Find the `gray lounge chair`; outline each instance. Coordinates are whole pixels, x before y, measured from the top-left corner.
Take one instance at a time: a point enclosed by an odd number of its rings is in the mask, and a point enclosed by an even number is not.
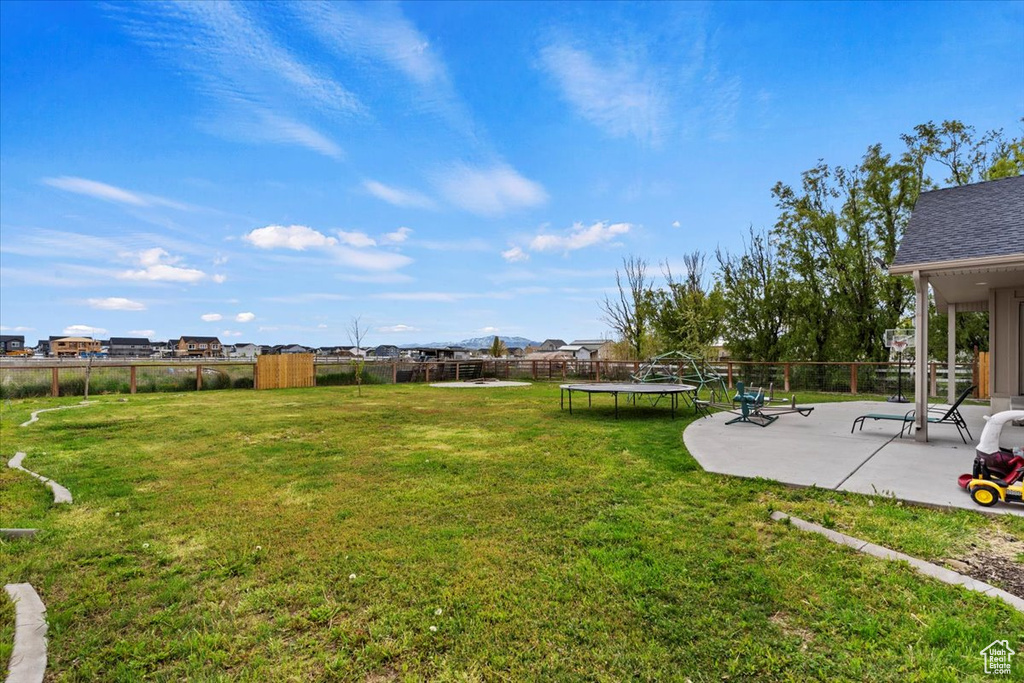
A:
[[[929,408],[927,420],[929,424],[952,424],[957,427],[959,433],[965,444],[968,443],[967,437],[973,438],[970,433],[965,420],[959,410],[960,406],[965,399],[974,392],[977,387],[973,385],[959,395],[956,401],[948,408]],[[851,427],[851,434],[859,423],[862,430],[865,419],[880,420],[893,420],[902,422],[900,436],[904,436],[904,430],[911,434],[916,415],[916,409],[912,409],[903,415],[887,414],[869,414],[858,416]],[[965,431],[967,436],[963,436]]]

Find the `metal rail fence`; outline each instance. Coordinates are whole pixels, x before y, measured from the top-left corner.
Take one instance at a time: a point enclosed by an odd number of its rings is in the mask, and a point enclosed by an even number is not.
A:
[[[90,394],[165,392],[253,388],[255,362],[250,360],[221,359],[161,360],[94,360],[91,364],[78,360],[41,360],[5,359],[0,364],[0,399],[39,396],[70,396],[83,394],[87,369],[89,374]],[[418,382],[465,381],[484,378],[536,381],[627,381],[641,369],[641,361],[537,360],[498,359],[421,362],[398,360],[360,362],[352,359],[316,358],[313,377],[317,386],[356,384],[356,372],[361,370],[362,384],[388,384]],[[729,361],[713,364],[730,389],[740,380],[748,386],[772,387],[777,395],[804,392],[892,395],[898,390],[898,368],[896,363],[850,362],[823,363],[809,362],[784,362],[774,363]],[[929,395],[945,396],[948,379],[945,364],[929,364]],[[977,383],[978,369],[974,364],[957,364],[954,380],[957,392]],[[914,366],[903,364],[903,394],[909,397],[914,393]]]

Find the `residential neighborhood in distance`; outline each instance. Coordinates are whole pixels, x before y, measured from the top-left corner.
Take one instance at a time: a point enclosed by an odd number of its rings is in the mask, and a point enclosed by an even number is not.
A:
[[[187,335],[165,341],[155,341],[142,337],[114,337],[103,339],[75,336],[52,336],[38,341],[35,346],[27,346],[24,335],[0,335],[0,356],[22,358],[189,359],[252,359],[260,355],[311,353],[321,357],[342,358],[363,358],[375,360],[437,361],[491,358],[490,348],[482,344],[492,338],[476,338],[456,344],[434,344],[399,346],[386,344],[361,348],[351,345],[311,347],[300,344],[263,345],[247,342],[223,344],[218,337]],[[561,339],[547,339],[542,342],[535,342],[518,337],[506,338],[498,337],[506,344],[504,358],[534,360],[610,360],[614,358],[615,343],[606,339],[578,339],[567,343]],[[510,342],[523,344],[514,346]]]

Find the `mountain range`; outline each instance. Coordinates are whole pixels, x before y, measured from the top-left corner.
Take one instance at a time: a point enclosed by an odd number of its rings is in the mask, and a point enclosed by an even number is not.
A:
[[[493,342],[494,336],[479,337],[463,340],[459,342],[436,342],[402,345],[401,348],[442,348],[454,346],[458,346],[472,349],[485,348],[489,348]],[[539,346],[541,342],[532,341],[526,338],[515,336],[504,336],[498,335],[499,339],[505,344],[507,348],[512,348],[516,347],[525,349],[528,346]]]

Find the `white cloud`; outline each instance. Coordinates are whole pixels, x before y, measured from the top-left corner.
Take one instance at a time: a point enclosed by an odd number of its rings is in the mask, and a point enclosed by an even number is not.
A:
[[[400,301],[433,302],[453,302],[467,297],[468,296],[454,293],[434,292],[391,292],[371,295],[373,298],[385,300]]]
[[[671,225],[675,228],[679,228],[682,226],[681,225],[680,221],[676,220],[677,221],[673,221]]]
[[[311,228],[301,225],[282,226],[278,225],[270,225],[265,227],[252,230],[244,236],[245,240],[258,247],[264,249],[284,248],[293,250],[302,251],[311,248],[323,248],[335,245],[339,242],[336,238],[327,236]]]
[[[422,193],[389,186],[374,180],[365,180],[362,185],[365,190],[377,198],[396,206],[404,208],[421,208],[426,209],[435,208],[435,202]]]
[[[350,232],[341,230],[335,231],[338,236],[341,243],[358,248],[373,247],[377,244],[375,240],[364,233],[355,231]]]
[[[412,233],[413,232],[410,228],[402,226],[398,228],[396,231],[384,234],[381,238],[381,242],[387,244],[397,244],[405,242]]]
[[[349,295],[329,293],[306,293],[287,296],[265,297],[264,301],[280,303],[306,303],[324,301],[346,301],[352,299]]]
[[[609,225],[605,222],[597,222],[589,226],[585,226],[577,221],[566,235],[539,234],[530,241],[530,249],[534,251],[546,251],[559,250],[570,251],[608,242],[618,236],[628,233],[633,226],[628,223],[617,223]]]
[[[100,182],[77,177],[62,176],[54,178],[43,178],[43,183],[56,188],[106,201],[140,207],[148,207],[159,206],[183,210],[188,210],[192,208],[187,205],[157,196],[135,192]]]
[[[216,283],[221,284],[227,281],[227,276],[220,274],[216,274],[212,276],[212,280]]]
[[[501,331],[499,328],[491,326],[487,326],[480,329],[478,332],[487,335],[493,334],[497,334]]]
[[[80,324],[76,324],[63,328],[63,334],[69,336],[101,336],[107,334],[107,329]]]
[[[221,337],[229,338],[230,337],[240,337],[244,334],[241,331],[223,330],[220,334]]]
[[[271,225],[263,228],[255,229],[244,236],[245,240],[262,249],[282,248],[298,251],[317,249],[329,254],[340,264],[366,270],[393,270],[409,264],[413,260],[403,255],[365,248],[354,248],[340,243],[338,238],[328,236],[307,226],[297,225],[287,226]],[[351,237],[360,233],[346,233],[348,239],[359,241],[359,237]]]
[[[0,325],[0,331],[9,332],[7,331],[20,332],[27,332],[34,331],[35,328],[23,326],[17,326],[13,327],[5,326]]]
[[[542,48],[540,55],[542,65],[559,86],[563,98],[575,109],[578,114],[614,137],[632,136],[643,142],[657,142],[663,133],[670,110],[666,84],[653,69],[640,62],[634,57],[639,51],[619,49],[610,60],[600,64],[590,52],[564,44],[553,44]]]
[[[150,338],[156,335],[155,330],[149,329],[144,329],[142,330],[130,330],[129,334],[139,337],[143,337]]]
[[[211,126],[208,120],[200,124],[228,138],[240,138],[247,141],[295,144],[334,158],[340,157],[342,151],[333,141],[297,118],[298,110],[310,108],[325,116],[362,115],[363,107],[355,96],[330,77],[329,73],[306,64],[280,42],[251,15],[260,11],[258,5],[243,3],[196,3],[117,5],[108,6],[108,12],[120,20],[129,33],[179,70],[191,75],[199,92],[211,99],[218,122]]]
[[[421,331],[417,328],[402,324],[397,324],[390,326],[385,326],[376,328],[376,331],[380,333],[404,333]]]
[[[218,256],[213,259],[213,266],[217,266],[225,264],[229,261],[229,256]]]
[[[146,311],[146,306],[140,302],[120,297],[109,297],[105,298],[89,298],[87,301],[90,307],[95,309],[104,310],[139,311]]]
[[[525,261],[529,259],[529,255],[518,246],[515,246],[507,250],[501,252],[501,255],[506,261],[511,263]]]
[[[131,254],[121,254],[137,261],[143,269],[124,271],[116,275],[117,279],[140,281],[158,281],[196,283],[208,277],[206,273],[197,269],[176,265],[181,262],[181,258],[172,256],[162,248],[154,248]]]
[[[323,323],[321,323],[317,325],[318,330],[319,329],[328,329],[328,325]]]
[[[451,204],[475,214],[490,216],[499,215],[511,210],[543,205],[549,197],[542,185],[524,177],[511,167],[505,164],[496,165],[489,168],[477,168],[462,164],[457,164],[437,175],[435,180],[440,191]]]
[[[223,320],[223,315],[216,313],[208,313],[200,316],[200,320],[207,322],[214,322]]]
[[[246,323],[253,321],[256,317],[254,313],[250,312],[240,312],[235,317],[235,322]]]

